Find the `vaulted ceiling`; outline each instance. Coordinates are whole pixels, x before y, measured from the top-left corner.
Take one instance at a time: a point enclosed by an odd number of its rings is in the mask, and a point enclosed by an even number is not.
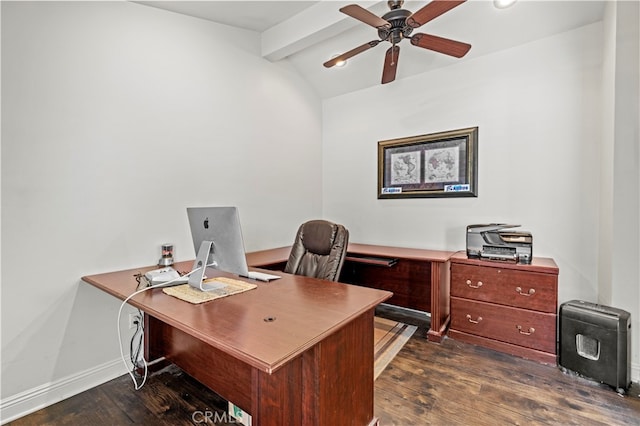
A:
[[[355,3],[380,16],[390,10],[386,1],[263,1],[140,1],[139,3],[258,32],[262,40],[262,56],[271,61],[288,60],[309,81],[321,98],[328,98],[380,84],[385,52],[390,45],[386,41],[350,59],[344,67],[325,68],[322,64],[330,58],[370,41],[378,39],[376,29],[338,11],[340,7]],[[520,0],[510,8],[498,10],[490,0],[470,0],[420,27],[418,31],[472,44],[469,54],[460,59],[416,47],[407,40],[401,41],[396,81],[440,67],[446,66],[563,32],[602,20],[604,12],[605,1]],[[413,12],[426,5],[429,1],[405,1],[403,8]]]

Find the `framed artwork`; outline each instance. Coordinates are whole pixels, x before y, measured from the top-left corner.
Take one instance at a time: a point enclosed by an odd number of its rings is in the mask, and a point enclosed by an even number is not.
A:
[[[382,141],[378,141],[378,199],[433,197],[477,197],[477,163],[478,127]]]

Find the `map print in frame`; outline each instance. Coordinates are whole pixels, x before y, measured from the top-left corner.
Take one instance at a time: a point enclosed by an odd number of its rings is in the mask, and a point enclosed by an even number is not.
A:
[[[391,185],[417,184],[420,183],[421,168],[420,151],[415,151],[413,152],[399,153],[391,155]]]
[[[431,183],[442,182],[449,182],[456,179],[459,174],[459,159],[460,155],[459,151],[459,147],[455,146],[456,147],[427,150],[424,151],[425,171],[425,182]]]
[[[378,141],[378,199],[397,198],[458,197],[477,197],[477,161],[478,127],[382,141]]]

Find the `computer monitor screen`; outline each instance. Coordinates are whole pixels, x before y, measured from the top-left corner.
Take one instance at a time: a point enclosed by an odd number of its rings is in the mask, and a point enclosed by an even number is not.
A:
[[[248,276],[248,269],[238,211],[237,207],[194,207],[186,209],[188,216],[195,252],[197,257],[203,241],[209,241],[213,242],[206,264],[219,270],[243,276]]]

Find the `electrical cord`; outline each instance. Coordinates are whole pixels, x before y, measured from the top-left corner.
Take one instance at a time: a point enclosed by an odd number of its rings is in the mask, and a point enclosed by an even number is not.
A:
[[[143,341],[144,333],[144,324],[142,311],[138,309],[137,317],[136,315],[134,322],[136,329],[131,339],[130,346],[130,358],[131,362],[134,366],[138,365],[138,361],[142,352]]]
[[[144,385],[148,376],[148,365],[144,357],[141,357],[144,367],[144,373],[142,382],[139,385],[133,373],[136,367],[142,345],[142,341],[144,330],[143,322],[141,317],[139,318],[135,333],[131,343],[131,348],[133,345],[133,339],[138,331],[140,331],[140,343],[135,355],[130,353],[130,360],[133,366],[130,370],[127,363],[122,343],[122,335],[120,327],[120,322],[123,309],[127,302],[137,295],[145,291],[166,286],[177,280],[187,277],[201,269],[201,267],[198,267],[184,275],[173,279],[169,281],[146,287],[136,291],[127,297],[120,306],[117,318],[117,331],[120,350],[121,358],[133,382],[135,390],[141,389]],[[139,309],[140,315],[142,315]]]

